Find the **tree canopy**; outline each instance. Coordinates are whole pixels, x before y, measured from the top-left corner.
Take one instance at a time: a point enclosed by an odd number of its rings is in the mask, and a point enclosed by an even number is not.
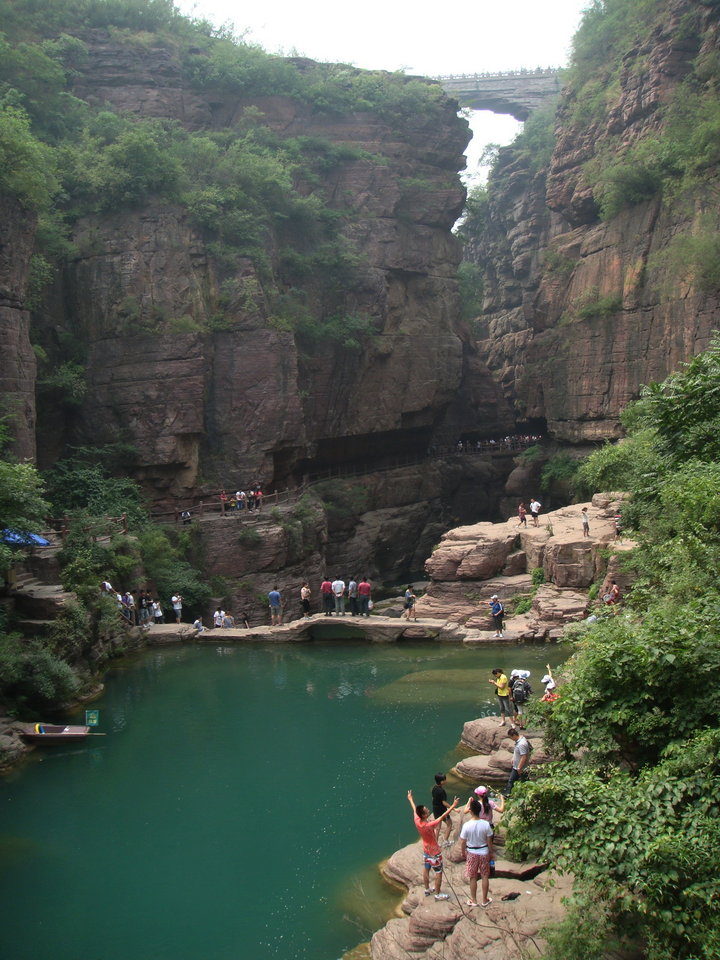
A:
[[[580,468],[580,481],[629,491],[632,499],[623,514],[639,544],[623,561],[636,579],[622,612],[568,629],[567,636],[574,649],[558,702],[542,705],[548,743],[567,759],[553,764],[547,776],[514,792],[508,817],[511,849],[540,856],[577,877],[577,902],[568,919],[577,936],[552,933],[547,957],[556,960],[587,960],[583,945],[591,930],[609,943],[630,944],[649,960],[710,960],[720,955],[720,716],[720,472],[717,459],[720,430],[720,339],[715,338],[708,349],[661,384],[650,384],[625,418],[628,439],[595,452]]]

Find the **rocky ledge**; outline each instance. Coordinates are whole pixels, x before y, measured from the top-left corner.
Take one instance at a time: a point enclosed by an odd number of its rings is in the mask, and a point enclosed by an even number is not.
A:
[[[460,743],[470,749],[476,751],[474,755],[461,760],[453,770],[456,775],[473,784],[490,781],[505,782],[511,770],[514,744],[507,735],[508,727],[500,725],[496,716],[475,719],[465,723]],[[545,751],[541,731],[529,729],[523,732],[532,745],[532,765],[543,764],[555,759]]]
[[[380,868],[388,883],[407,889],[408,893],[401,905],[401,917],[391,920],[373,936],[370,947],[373,960],[399,960],[411,954],[421,957],[442,955],[447,960],[465,960],[470,957],[486,960],[513,960],[518,957],[540,957],[543,951],[542,928],[564,916],[563,900],[572,890],[572,877],[556,875],[545,863],[511,861],[504,856],[504,838],[501,826],[502,817],[495,815],[496,871],[490,882],[491,904],[485,909],[467,906],[468,888],[458,839],[444,854],[443,891],[450,896],[442,902],[425,896],[422,884],[422,844],[418,841],[399,850]],[[506,728],[499,727],[495,718],[485,718],[465,724],[462,739],[467,746],[483,751],[484,756],[471,758],[458,766],[482,760],[485,766],[468,767],[461,775],[477,783],[479,779],[503,779],[508,774]],[[546,759],[538,735],[529,733],[534,742],[533,764],[538,759]],[[453,835],[458,838],[460,830],[456,824]]]
[[[592,583],[616,579],[621,588],[625,586],[616,564],[605,559],[606,549],[611,542],[616,553],[634,546],[630,541],[618,541],[614,519],[621,505],[623,495],[615,493],[596,494],[590,502],[571,505],[541,516],[538,526],[520,525],[516,517],[501,523],[482,523],[454,528],[445,534],[424,566],[431,582],[425,595],[417,603],[418,617],[446,620],[453,623],[464,642],[494,641],[487,601],[495,593],[502,599],[509,617],[504,638],[513,640],[552,640],[561,636],[564,626],[585,616],[589,608],[588,589]],[[525,614],[512,615],[519,600],[532,595],[532,605]],[[582,508],[587,508],[590,526],[590,537],[582,536]],[[537,570],[542,571],[542,584],[536,587]]]

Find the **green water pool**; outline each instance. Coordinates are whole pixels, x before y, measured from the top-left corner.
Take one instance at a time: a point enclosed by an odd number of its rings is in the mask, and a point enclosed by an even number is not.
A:
[[[98,707],[105,736],[80,745],[36,752],[29,763],[0,781],[0,901],[3,905],[2,960],[185,960],[334,960],[371,934],[388,916],[398,897],[378,880],[377,863],[416,838],[405,793],[412,787],[419,802],[428,802],[435,771],[448,769],[464,754],[456,748],[464,720],[494,712],[493,687],[486,681],[493,667],[530,669],[538,692],[546,660],[556,665],[565,657],[559,649],[540,646],[467,648],[429,643],[386,645],[338,642],[285,645],[222,645],[180,646],[150,651],[111,674]]]

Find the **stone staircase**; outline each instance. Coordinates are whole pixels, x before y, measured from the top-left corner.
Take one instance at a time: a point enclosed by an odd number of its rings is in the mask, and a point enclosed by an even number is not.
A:
[[[74,594],[65,590],[59,582],[59,568],[57,557],[59,546],[51,542],[49,547],[34,548],[26,554],[22,561],[16,565],[16,572],[14,581],[8,592],[7,598],[14,613],[14,627],[27,637],[45,636],[68,601],[74,598]]]

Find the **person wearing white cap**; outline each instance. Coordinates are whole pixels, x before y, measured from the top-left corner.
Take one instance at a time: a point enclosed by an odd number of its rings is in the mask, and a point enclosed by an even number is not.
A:
[[[556,683],[552,675],[552,673],[549,663],[546,667],[547,672],[541,681],[545,686],[545,692],[542,701],[551,702],[557,699],[558,695],[556,691]]]
[[[497,595],[493,595],[488,602],[495,629],[495,638],[503,638],[503,628],[504,606]]]
[[[509,689],[517,726],[524,729],[523,714],[524,707],[532,693],[532,689],[528,681],[531,671],[515,669],[511,671]]]

